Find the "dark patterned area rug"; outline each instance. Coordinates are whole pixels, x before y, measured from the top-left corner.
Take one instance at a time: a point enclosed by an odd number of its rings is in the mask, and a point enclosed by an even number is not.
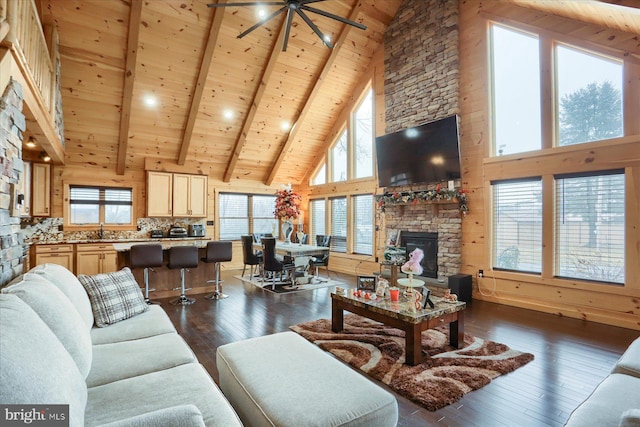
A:
[[[345,314],[344,319],[344,330],[339,333],[331,333],[331,321],[327,318],[292,326],[291,329],[350,365],[361,370],[373,378],[386,384],[398,393],[430,410],[434,411],[457,401],[465,394],[484,386],[500,375],[513,371],[534,359],[532,354],[516,351],[503,344],[484,340],[465,334],[464,349],[455,349],[449,345],[449,334],[448,325],[423,332],[422,337],[423,359],[421,364],[414,366],[405,365],[405,347],[404,332],[353,314]]]

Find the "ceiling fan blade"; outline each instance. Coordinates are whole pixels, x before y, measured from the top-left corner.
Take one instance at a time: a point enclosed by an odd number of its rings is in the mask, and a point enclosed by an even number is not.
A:
[[[336,20],[355,27],[364,30],[368,28],[364,25],[339,16],[316,8],[304,5],[301,5],[300,8],[332,19]]]
[[[304,5],[310,3],[314,3],[323,1],[327,1],[325,0],[300,0],[299,4],[302,5]]]
[[[302,17],[303,20],[309,25],[322,41],[325,45],[331,49],[333,48],[333,46],[331,42],[327,40],[320,30],[303,11],[299,9],[296,9],[295,12]]]
[[[291,9],[287,9],[287,16],[285,26],[285,31],[283,41],[282,51],[285,52],[287,48],[293,16],[294,15]]]
[[[260,6],[267,5],[265,6],[278,5],[282,5],[285,3],[282,1],[273,1],[269,2],[255,2],[233,3],[217,3],[207,4],[207,7],[213,8],[222,7],[245,6]]]
[[[268,16],[237,36],[237,38],[242,38],[248,34],[261,26],[270,20],[284,11],[288,8],[285,6]]]

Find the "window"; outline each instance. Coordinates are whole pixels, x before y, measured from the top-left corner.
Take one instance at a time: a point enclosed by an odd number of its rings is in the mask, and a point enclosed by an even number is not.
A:
[[[326,183],[326,163],[323,163],[314,176],[313,175],[312,181],[312,185],[321,185]]]
[[[495,269],[509,270],[525,272],[541,273],[542,265],[541,257],[542,247],[542,187],[540,179],[534,179],[492,183],[493,197],[493,265]]]
[[[623,171],[616,171],[609,174],[556,177],[556,276],[623,284],[625,279],[624,268],[625,252],[624,248],[625,234],[625,180]]]
[[[331,245],[331,250],[335,252],[341,252],[346,253],[347,223],[347,201],[346,197],[340,197],[331,199],[331,234],[332,238]]]
[[[354,253],[372,255],[373,253],[373,240],[374,198],[370,195],[359,195],[353,197],[354,213],[354,221],[355,227],[353,227]]]
[[[133,194],[131,188],[120,188],[100,187],[78,186],[73,185],[69,187],[70,225],[97,224],[117,225],[128,224],[132,224],[133,220],[132,211]]]
[[[276,197],[269,195],[251,195],[252,205],[252,233],[272,233],[273,236],[278,237],[278,219],[274,218],[275,201]]]
[[[310,234],[315,240],[315,236],[322,235],[326,235],[326,203],[324,199],[320,199],[316,200],[310,200],[311,220],[311,227]]]
[[[259,195],[227,193],[221,193],[219,197],[219,240],[239,240],[242,235],[246,235],[254,233],[271,233],[277,237],[278,235],[278,220],[274,217],[275,195]]]
[[[347,131],[345,130],[331,149],[331,182],[347,181]]]
[[[494,154],[499,155],[538,150],[542,147],[541,138],[541,125],[539,57],[539,44],[537,36],[496,25],[492,25],[492,75],[494,126]]]
[[[354,115],[354,178],[373,177],[373,144],[374,140],[373,117],[373,91],[369,90],[356,111]]]
[[[220,240],[239,240],[240,236],[249,234],[249,213],[248,209],[249,203],[249,196],[244,194],[220,194],[219,199],[219,236]]]
[[[557,66],[559,118],[559,140],[558,145],[563,146],[618,137],[623,135],[623,115],[622,92],[623,71],[622,62],[560,45],[556,47]]]

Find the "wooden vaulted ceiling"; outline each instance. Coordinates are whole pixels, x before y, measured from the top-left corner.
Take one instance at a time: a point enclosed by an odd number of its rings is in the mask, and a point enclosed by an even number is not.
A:
[[[270,21],[242,39],[235,37],[257,22],[257,8],[251,7],[207,8],[207,4],[217,0],[40,0],[43,21],[56,24],[59,32],[67,165],[80,167],[91,165],[121,174],[129,170],[143,170],[146,157],[188,166],[205,164],[214,178],[229,182],[240,179],[270,184],[281,182],[299,183],[322,158],[330,131],[345,105],[356,96],[353,89],[360,83],[374,53],[382,46],[384,33],[403,0],[328,0],[314,4],[319,8],[367,25],[369,29],[362,31],[330,19],[310,14],[313,20],[337,45],[329,50],[300,18],[294,18],[287,51],[281,52],[282,25],[284,16]],[[632,35],[640,33],[640,11],[637,0],[493,0],[484,6],[497,14],[505,7],[531,9],[618,30]],[[149,108],[143,101],[148,94],[158,98],[158,105]],[[288,132],[280,127],[284,121],[294,125]],[[234,112],[232,120],[224,117],[225,109]]]
[[[127,170],[143,170],[146,157],[188,165],[192,162],[205,162],[220,180],[246,179],[271,184],[275,182],[300,182],[308,170],[319,162],[329,132],[344,105],[354,96],[353,89],[360,81],[374,54],[382,45],[384,32],[399,7],[401,0],[329,0],[317,3],[316,7],[364,24],[369,28],[363,31],[330,19],[310,14],[323,33],[330,35],[336,47],[330,51],[299,17],[294,18],[286,53],[282,51],[282,18],[272,20],[240,40],[237,35],[259,21],[256,7],[207,8],[211,0],[43,0],[43,20],[55,23],[59,32],[67,166],[93,165],[122,174]],[[152,108],[143,102],[148,95],[156,96],[158,104]],[[233,119],[224,118],[225,110],[233,111]],[[284,122],[294,125],[289,131],[281,129]]]

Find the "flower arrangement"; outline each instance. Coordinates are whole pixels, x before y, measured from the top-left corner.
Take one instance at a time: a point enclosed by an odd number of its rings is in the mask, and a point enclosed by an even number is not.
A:
[[[386,204],[393,205],[411,203],[416,204],[420,201],[429,201],[452,200],[457,199],[459,204],[459,208],[463,215],[469,212],[467,195],[465,191],[461,189],[450,190],[442,188],[439,183],[435,189],[422,191],[418,191],[388,192],[381,195],[376,195],[375,198],[379,209],[384,212]]]
[[[276,191],[276,198],[274,214],[279,220],[289,220],[296,219],[300,214],[300,208],[301,196],[293,191],[290,184],[281,186],[280,190]]]

